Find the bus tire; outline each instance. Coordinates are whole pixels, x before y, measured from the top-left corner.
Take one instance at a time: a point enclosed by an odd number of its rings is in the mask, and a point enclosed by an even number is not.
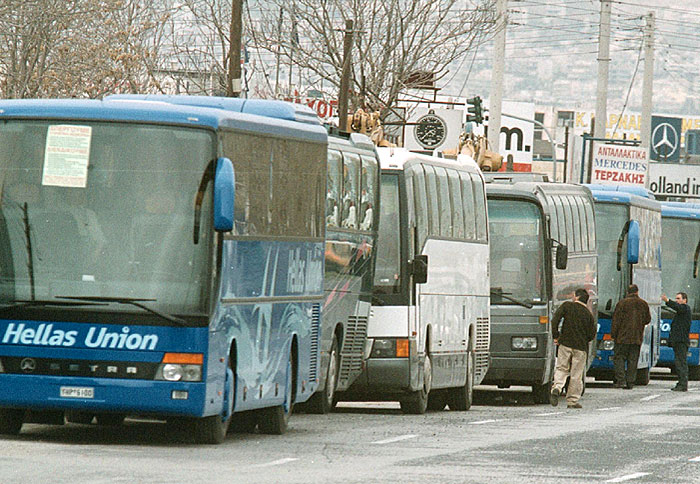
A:
[[[636,380],[635,384],[637,385],[644,386],[649,384],[650,380],[650,370],[649,368],[645,368],[643,369],[638,369],[637,372]]]
[[[286,374],[285,397],[284,403],[278,406],[262,409],[259,414],[258,428],[261,433],[268,434],[281,435],[285,433],[287,429],[289,420],[293,411],[295,387],[296,378],[294,378],[296,370],[293,353],[290,351]]]
[[[428,399],[427,410],[434,411],[442,411],[447,404],[448,396],[445,390],[440,390],[436,391],[432,391],[429,395]]]
[[[22,409],[12,409],[4,408],[0,410],[0,434],[9,435],[18,435],[24,422],[25,411]]]
[[[413,392],[408,396],[400,401],[401,409],[404,414],[424,414],[427,409],[429,396],[432,385],[432,368],[430,356],[427,352],[426,354],[423,369],[424,373],[423,378],[423,386],[420,390]]]
[[[338,340],[334,336],[330,352],[325,386],[323,390],[315,393],[311,398],[306,406],[306,410],[310,413],[319,414],[326,414],[332,411],[336,404],[336,391],[340,366],[340,358]]]
[[[532,385],[532,393],[533,399],[536,404],[542,404],[549,403],[552,382],[551,380],[544,384],[538,384]]]
[[[211,416],[198,418],[191,421],[191,426],[192,434],[196,443],[201,444],[210,444],[214,445],[221,444],[225,439],[231,419],[224,420],[221,415],[215,415]]]
[[[93,413],[82,411],[71,410],[66,412],[66,421],[70,423],[83,424],[91,424],[93,420],[95,415]]]
[[[473,352],[469,351],[467,359],[467,378],[464,386],[456,388],[449,389],[448,402],[450,410],[457,411],[466,411],[470,410],[473,400],[473,393],[475,369],[474,356]]]
[[[258,425],[258,414],[254,411],[245,411],[232,414],[231,420],[228,431],[228,433],[253,433]]]
[[[700,380],[700,366],[689,366],[688,369],[688,379],[694,381],[696,381]]]

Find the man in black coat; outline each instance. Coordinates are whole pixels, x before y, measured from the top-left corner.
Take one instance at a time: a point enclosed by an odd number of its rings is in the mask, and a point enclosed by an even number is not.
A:
[[[631,389],[636,381],[637,368],[640,351],[643,340],[645,328],[651,319],[650,309],[646,301],[639,297],[639,289],[635,283],[628,286],[627,296],[616,304],[612,317],[611,330],[611,336],[614,341],[614,355],[615,387],[620,388]]]
[[[687,294],[683,292],[678,292],[675,297],[675,302],[668,299],[664,293],[661,298],[668,306],[676,312],[672,320],[669,338],[668,342],[672,347],[674,351],[675,365],[678,376],[678,382],[671,390],[684,392],[688,390],[688,371],[687,356],[689,345],[689,335],[692,316]]]

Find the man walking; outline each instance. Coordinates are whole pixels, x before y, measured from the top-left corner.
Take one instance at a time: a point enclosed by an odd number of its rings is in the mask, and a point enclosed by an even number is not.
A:
[[[636,381],[637,367],[645,326],[651,321],[651,315],[648,303],[638,296],[638,287],[635,283],[628,287],[627,296],[618,302],[613,313],[611,331],[611,336],[614,341],[614,356],[615,388],[632,389]]]
[[[557,406],[559,397],[568,376],[570,380],[566,394],[567,407],[578,409],[583,408],[579,402],[583,387],[583,380],[586,369],[588,344],[596,336],[596,326],[592,315],[586,304],[589,298],[588,292],[583,287],[575,290],[573,301],[566,301],[558,308],[553,317],[552,326],[552,334],[554,342],[558,344],[557,360],[550,398],[550,402],[553,406]],[[563,317],[561,333],[558,326]]]
[[[672,309],[676,312],[672,321],[668,343],[673,347],[676,371],[679,379],[675,387],[670,390],[684,392],[688,390],[688,373],[687,356],[689,344],[689,335],[692,316],[690,307],[687,303],[689,298],[685,292],[678,292],[675,297],[675,302],[670,300],[663,293],[661,297],[668,307]]]

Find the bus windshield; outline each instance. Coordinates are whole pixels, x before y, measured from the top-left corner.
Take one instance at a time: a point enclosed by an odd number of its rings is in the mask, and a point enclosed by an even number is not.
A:
[[[698,295],[700,280],[693,277],[695,251],[700,239],[700,222],[696,220],[687,220],[676,218],[662,218],[662,252],[663,256],[662,275],[662,290],[671,297],[678,292],[684,292],[688,294],[690,304],[694,313],[700,312],[700,299]]]
[[[207,308],[208,277],[211,248],[211,225],[204,222],[211,219],[211,187],[207,189],[202,208],[199,243],[193,244],[193,212],[197,190],[207,165],[216,155],[214,133],[207,130],[125,123],[15,120],[0,123],[0,304],[26,300],[55,300],[62,297],[143,298],[152,309],[179,314],[203,314]],[[124,305],[117,308],[134,311],[133,307]]]
[[[498,298],[499,293],[524,302],[535,303],[545,301],[545,279],[546,281],[544,246],[544,236],[541,211],[535,203],[521,200],[488,199],[488,206],[490,237],[491,275],[492,298],[499,304],[516,304],[507,298]]]
[[[399,206],[399,174],[381,174],[381,194],[379,230],[377,242],[378,247],[374,281],[374,292],[382,294],[394,294],[400,292],[401,278],[400,233]]]
[[[617,248],[619,237],[629,217],[628,207],[624,205],[600,203],[596,203],[596,233],[598,248],[599,308],[609,312],[613,310],[619,299],[625,294],[627,285],[627,271],[624,264],[619,272],[617,268]]]

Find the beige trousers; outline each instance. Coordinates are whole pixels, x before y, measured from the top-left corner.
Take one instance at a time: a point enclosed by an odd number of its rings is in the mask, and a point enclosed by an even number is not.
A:
[[[559,345],[558,349],[555,373],[552,388],[561,391],[566,382],[567,377],[571,377],[569,383],[566,395],[567,404],[572,404],[577,403],[581,396],[583,388],[583,375],[587,361],[587,352],[571,348],[563,345]]]

